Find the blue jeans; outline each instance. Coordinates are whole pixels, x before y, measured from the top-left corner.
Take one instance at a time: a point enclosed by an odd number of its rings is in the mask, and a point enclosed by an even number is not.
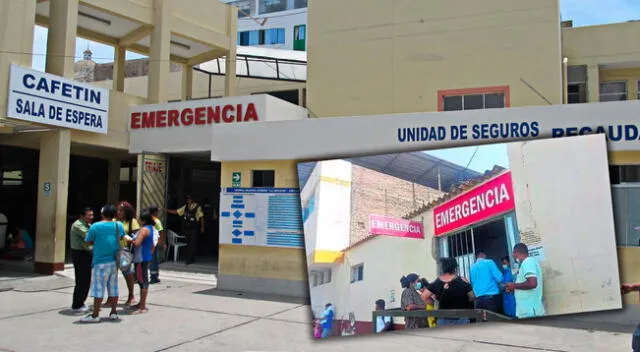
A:
[[[150,265],[150,275],[151,281],[158,281],[159,279],[159,252],[160,248],[156,248],[153,254],[153,256]]]
[[[457,325],[470,324],[470,322],[469,318],[438,318],[437,321],[437,326],[450,325]]]
[[[635,352],[640,352],[640,325],[638,325],[633,335],[632,340],[632,351]]]
[[[323,327],[322,332],[321,338],[324,339],[328,338],[330,336],[331,332],[332,329],[324,328]]]

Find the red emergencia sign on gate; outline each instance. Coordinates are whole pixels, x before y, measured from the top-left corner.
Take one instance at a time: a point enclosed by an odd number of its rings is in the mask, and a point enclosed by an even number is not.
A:
[[[434,208],[433,216],[434,222],[434,233],[436,237],[443,234],[490,218],[494,216],[508,212],[515,209],[515,205],[511,175],[509,171],[475,188],[468,192],[454,198]]]
[[[376,235],[384,235],[398,237],[420,239],[424,239],[423,227],[421,222],[402,219],[371,214],[369,217],[369,233]]]

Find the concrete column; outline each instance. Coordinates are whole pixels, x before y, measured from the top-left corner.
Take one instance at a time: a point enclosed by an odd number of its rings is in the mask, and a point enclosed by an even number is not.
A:
[[[50,15],[48,31],[47,51],[45,72],[68,78],[73,78],[74,73],[76,32],[77,32],[78,10],[79,0],[58,0],[54,1],[50,1]]]
[[[599,87],[600,81],[599,79],[600,69],[598,64],[591,64],[593,65],[588,65],[587,70],[587,80],[588,102],[591,103],[595,103],[599,102]]]
[[[35,272],[50,275],[55,271],[64,270],[66,237],[68,188],[71,135],[70,130],[66,129],[43,134],[40,143],[37,205],[35,252]]]
[[[151,36],[148,79],[148,95],[149,103],[165,103],[168,99],[168,91],[167,87],[169,83],[171,34],[171,0],[153,0],[153,23],[154,27]]]
[[[236,67],[237,35],[237,8],[233,6],[228,6],[227,21],[227,34],[229,37],[229,48],[225,62],[225,96],[232,96],[236,95]]]
[[[36,1],[0,1],[0,48],[2,48],[2,52],[0,52],[0,82],[4,82],[0,86],[0,113],[4,118],[7,110],[6,103],[8,94],[10,65],[12,63],[26,67],[31,67],[32,61],[33,42],[36,10]]]
[[[112,90],[120,92],[124,92],[125,88],[126,59],[126,48],[121,46],[116,46],[114,53],[114,62],[113,83]]]
[[[108,177],[107,204],[115,204],[119,201],[120,185],[120,179],[121,159],[110,159],[108,168],[109,172]]]
[[[182,70],[183,70],[182,75],[182,79],[181,100],[185,101],[193,98],[193,66],[189,65],[183,65]]]

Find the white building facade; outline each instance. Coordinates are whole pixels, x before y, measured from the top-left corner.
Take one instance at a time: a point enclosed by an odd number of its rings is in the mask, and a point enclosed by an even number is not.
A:
[[[307,0],[220,0],[238,7],[238,23],[237,32],[238,37],[237,46],[258,46],[278,49],[302,51],[306,51],[307,37]]]

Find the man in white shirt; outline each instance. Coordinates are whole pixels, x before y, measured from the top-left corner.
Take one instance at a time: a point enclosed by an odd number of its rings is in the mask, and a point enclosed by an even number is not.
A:
[[[377,316],[376,321],[376,333],[380,333],[386,331],[392,330],[393,325],[392,316]],[[375,302],[376,307],[375,308],[376,311],[386,310],[385,309],[386,302],[382,299],[380,299]]]

